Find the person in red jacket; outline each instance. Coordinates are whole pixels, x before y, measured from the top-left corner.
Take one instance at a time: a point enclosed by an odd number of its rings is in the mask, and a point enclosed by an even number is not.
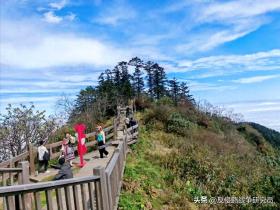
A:
[[[80,157],[80,165],[82,168],[85,164],[83,157],[84,153],[85,155],[87,151],[87,148],[85,144],[85,140],[86,136],[84,133],[85,129],[86,131],[86,126],[83,124],[76,124],[74,128],[78,135],[78,153]]]

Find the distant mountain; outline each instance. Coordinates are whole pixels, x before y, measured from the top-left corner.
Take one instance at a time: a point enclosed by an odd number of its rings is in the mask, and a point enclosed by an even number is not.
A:
[[[268,128],[264,126],[253,122],[249,122],[248,124],[250,125],[261,133],[266,140],[274,146],[280,148],[280,134],[279,132],[272,129]]]

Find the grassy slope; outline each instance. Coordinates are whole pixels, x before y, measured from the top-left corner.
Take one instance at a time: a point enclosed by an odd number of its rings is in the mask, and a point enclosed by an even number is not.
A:
[[[208,128],[204,128],[194,125],[195,121],[193,116],[181,114],[189,123],[193,123],[193,125],[180,129],[186,131],[177,133],[171,130],[167,133],[166,124],[169,121],[165,119],[163,115],[170,116],[174,110],[170,110],[163,107],[158,107],[138,116],[142,122],[139,141],[132,149],[133,151],[128,157],[125,171],[124,184],[119,205],[120,209],[208,209],[211,205],[194,204],[193,199],[197,196],[205,195],[209,196],[234,196],[238,197],[245,196],[270,196],[274,197],[274,201],[279,204],[278,198],[280,186],[280,168],[279,153],[264,139],[260,133],[248,125],[245,129],[238,131],[232,123],[227,123],[217,120],[212,120]],[[269,205],[265,206],[251,205],[231,205],[223,206],[219,203],[219,207],[223,209],[275,209],[278,207]]]

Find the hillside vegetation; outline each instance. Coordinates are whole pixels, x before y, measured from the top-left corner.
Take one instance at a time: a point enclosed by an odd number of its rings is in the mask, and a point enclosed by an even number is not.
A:
[[[280,168],[279,133],[256,124],[240,123],[240,116],[207,103],[202,103],[196,100],[191,94],[187,83],[179,81],[175,78],[167,78],[165,69],[156,62],[140,60],[137,56],[128,61],[120,61],[113,69],[108,69],[101,73],[98,79],[98,85],[87,87],[81,90],[73,102],[67,96],[58,101],[58,106],[62,112],[54,118],[46,118],[44,112],[37,112],[33,105],[29,107],[24,106],[13,108],[10,104],[7,108],[7,114],[0,116],[0,162],[25,151],[29,143],[36,144],[47,137],[49,142],[55,142],[62,139],[67,131],[74,135],[73,125],[81,122],[86,124],[87,128],[86,132],[92,132],[98,124],[105,126],[116,114],[117,106],[134,105],[139,111],[137,115],[141,127],[139,142],[132,147],[133,151],[127,161],[122,194],[120,198],[120,209],[208,209],[212,207],[216,209],[280,209]],[[250,200],[250,204],[230,204],[229,197],[244,199],[257,197],[263,200],[267,198],[274,204],[261,204],[255,200]],[[196,203],[212,197],[217,199],[220,204]],[[60,118],[64,126],[56,125]]]
[[[267,140],[268,141],[273,145],[279,148],[280,150],[280,133],[274,130],[270,129],[266,127],[256,123],[250,122],[249,124],[254,128],[260,132]]]
[[[208,209],[212,208],[217,209],[280,209],[280,154],[260,132],[248,124],[236,124],[226,118],[210,116],[192,107],[184,106],[174,106],[159,101],[137,115],[141,126],[139,142],[132,147],[133,152],[129,155],[126,166],[123,187],[119,205],[120,209]],[[234,197],[240,198],[245,197],[273,197],[273,204],[252,204],[253,200],[248,204],[202,204],[193,202],[202,196],[219,198]]]

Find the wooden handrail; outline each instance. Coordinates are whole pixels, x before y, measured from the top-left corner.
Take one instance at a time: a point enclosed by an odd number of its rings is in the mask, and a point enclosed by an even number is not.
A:
[[[27,159],[29,157],[30,159],[30,151],[27,151],[23,153],[8,160],[4,161],[0,163],[0,167],[2,168],[10,166],[11,168],[11,162],[13,166],[14,164],[14,163],[18,162],[21,160]],[[60,141],[56,142],[48,144],[45,145],[47,149],[52,150],[50,151],[51,157],[52,158],[56,158],[59,156],[60,152],[54,153],[51,151],[54,149],[61,146],[63,142],[64,141]],[[105,128],[104,127],[104,131],[107,135],[106,136],[106,140],[108,140],[114,136],[114,125],[113,125]],[[96,135],[96,132],[94,132],[86,134],[87,139],[88,138]],[[89,146],[93,146],[97,143],[87,142],[86,145]],[[32,163],[30,164],[31,168],[31,172],[34,173],[35,171],[33,164]],[[34,146],[32,146],[34,150],[34,151],[36,155],[36,150],[35,152],[36,147]],[[34,157],[31,158],[34,159]]]
[[[81,184],[89,182],[97,181],[101,178],[98,176],[97,176],[91,175],[93,176],[81,177],[68,179],[57,181],[52,181],[36,183],[19,185],[14,186],[0,187],[0,197],[6,196],[9,195],[14,195],[19,193],[25,193],[32,192],[43,191],[60,187],[63,187],[76,184]]]
[[[86,205],[90,204],[91,209],[104,210],[117,210],[118,202],[121,188],[126,159],[128,140],[132,136],[138,135],[136,128],[140,127],[137,123],[136,125],[119,133],[120,141],[111,158],[106,168],[98,167],[93,169],[93,176],[74,178],[65,180],[46,182],[42,182],[34,184],[25,184],[14,186],[4,187],[0,188],[0,197],[4,197],[6,205],[10,208],[11,206],[15,206],[16,200],[19,196],[24,198],[18,201],[24,208],[30,204],[33,196],[33,200],[35,200],[36,209],[41,209],[42,200],[41,199],[41,192],[45,193],[47,208],[52,210],[56,205],[61,208],[64,202],[68,208],[82,209],[78,206],[81,200],[84,209],[87,209]],[[114,121],[114,126],[110,126],[106,128],[105,132],[107,132],[107,138],[113,137],[116,132],[116,126],[124,127],[121,123],[117,126],[117,117]],[[59,142],[47,145],[50,150],[61,145]],[[17,168],[4,168],[3,171],[21,171]],[[53,196],[52,194],[55,190],[55,197],[56,195],[57,204],[53,204]],[[96,145],[96,141],[92,141],[85,144],[90,145]],[[25,175],[21,178],[28,177],[28,171],[24,173]],[[22,170],[28,166],[26,165],[22,165]],[[65,191],[65,197],[63,197],[62,191]],[[71,194],[73,194],[73,201],[71,198]],[[52,153],[53,156],[59,153]],[[27,198],[30,202],[25,202]],[[87,197],[90,198],[88,203]],[[79,192],[79,188],[81,192],[81,196]],[[108,132],[113,130],[113,133]]]
[[[0,173],[5,172],[5,173],[8,172],[12,173],[15,172],[21,172],[22,170],[22,168],[0,168]]]
[[[6,165],[6,167],[10,165],[12,161],[12,163],[14,163],[27,158],[29,154],[28,151],[25,152],[19,155],[14,157],[11,159],[4,161],[0,163],[0,167],[5,167]]]

